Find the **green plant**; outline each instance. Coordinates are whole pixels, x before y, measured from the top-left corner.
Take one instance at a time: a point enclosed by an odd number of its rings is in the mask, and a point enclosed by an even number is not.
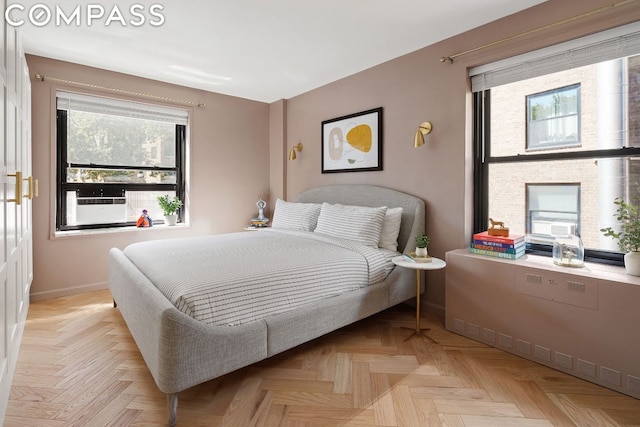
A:
[[[162,210],[164,215],[171,215],[175,214],[178,209],[182,206],[182,202],[179,198],[175,196],[171,198],[167,195],[163,195],[157,197],[158,202]]]
[[[614,200],[614,203],[618,208],[615,215],[617,220],[621,222],[620,232],[616,232],[612,227],[603,228],[599,231],[604,232],[604,236],[611,237],[620,241],[618,243],[621,251],[626,252],[636,252],[640,251],[640,228],[639,205],[637,199],[635,204],[629,204],[619,197]]]
[[[429,237],[426,234],[422,233],[415,237],[415,243],[417,248],[425,248],[429,246],[430,241]]]

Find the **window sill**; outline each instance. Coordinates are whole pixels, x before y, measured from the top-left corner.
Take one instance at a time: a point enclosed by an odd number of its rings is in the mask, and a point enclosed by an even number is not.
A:
[[[583,267],[579,268],[565,267],[554,264],[551,257],[527,254],[518,261],[522,261],[526,267],[541,268],[554,271],[599,279],[609,280],[617,282],[640,285],[640,277],[629,275],[626,272],[624,267],[590,262],[585,262]]]
[[[155,225],[152,227],[137,227],[133,226],[129,227],[120,227],[96,229],[62,231],[59,231],[54,232],[52,239],[80,237],[126,233],[148,233],[165,232],[178,229],[183,230],[191,226],[187,223],[179,223],[174,226],[170,226],[163,224]]]
[[[553,259],[549,257],[537,255],[527,254],[516,260],[511,260],[495,258],[470,253],[469,249],[459,249],[452,252],[484,260],[509,264],[522,267],[534,268],[582,277],[586,277],[626,284],[640,286],[640,277],[627,274],[624,267],[590,262],[585,262],[583,268],[575,268],[559,266],[553,263]]]

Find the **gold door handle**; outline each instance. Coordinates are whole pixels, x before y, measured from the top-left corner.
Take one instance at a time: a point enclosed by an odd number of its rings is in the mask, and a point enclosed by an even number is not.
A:
[[[28,182],[27,183],[27,194],[23,196],[31,201],[34,197],[38,197],[39,190],[38,187],[38,179],[35,179],[31,176],[27,177],[29,178],[23,179]]]
[[[17,204],[15,205],[20,205],[22,201],[22,183],[23,179],[22,176],[22,172],[16,171],[16,173],[14,174],[9,174],[6,176],[14,177],[16,178],[15,197],[16,198],[11,199],[7,199],[8,202],[14,202]]]

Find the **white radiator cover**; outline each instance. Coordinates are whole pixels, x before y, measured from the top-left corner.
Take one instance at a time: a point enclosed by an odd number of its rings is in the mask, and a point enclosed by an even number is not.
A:
[[[640,320],[638,305],[640,298],[640,277],[626,275],[622,267],[590,265],[577,269],[553,265],[551,258],[527,255],[515,261],[490,258],[470,253],[467,248],[446,253],[446,329],[467,337],[636,398],[640,398],[640,342],[637,331]]]

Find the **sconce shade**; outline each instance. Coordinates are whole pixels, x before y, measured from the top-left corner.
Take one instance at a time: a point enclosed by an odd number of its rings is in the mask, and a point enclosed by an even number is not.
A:
[[[418,130],[415,135],[414,142],[414,147],[417,148],[423,145],[424,145],[425,142],[424,137],[420,131]]]
[[[289,160],[294,160],[297,158],[296,151],[300,152],[303,150],[303,146],[302,143],[298,143],[297,145],[293,146],[289,153]]]
[[[423,145],[424,145],[425,141],[424,136],[429,134],[430,133],[432,129],[432,124],[428,121],[421,124],[416,132],[414,139],[414,147],[417,148]]]

